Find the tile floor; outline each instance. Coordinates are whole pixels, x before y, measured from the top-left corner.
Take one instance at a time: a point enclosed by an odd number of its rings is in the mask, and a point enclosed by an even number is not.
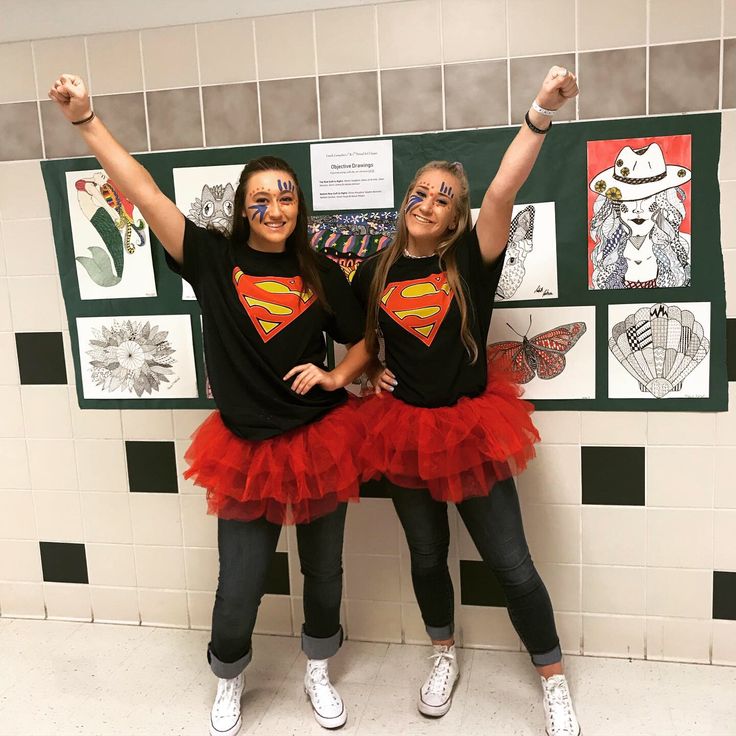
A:
[[[0,618],[0,732],[1,736],[88,734],[107,736],[186,734],[204,736],[215,683],[203,659],[208,633],[199,631]],[[428,664],[425,647],[348,641],[331,666],[332,678],[349,706],[349,721],[340,734],[384,735],[542,736],[544,732],[538,682],[524,654],[482,650],[462,650],[462,672],[451,713],[438,721],[423,718],[415,709],[415,694]],[[585,736],[736,736],[736,668],[568,656],[567,668]],[[243,733],[269,736],[325,734],[313,720],[301,686],[303,663],[297,638],[258,636],[254,641],[254,660],[247,673]]]

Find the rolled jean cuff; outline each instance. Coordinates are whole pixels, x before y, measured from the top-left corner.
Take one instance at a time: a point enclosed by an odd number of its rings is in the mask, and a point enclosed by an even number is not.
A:
[[[559,663],[562,659],[562,653],[559,644],[556,647],[548,652],[539,654],[530,654],[532,662],[535,666],[545,666]]]
[[[210,648],[208,648],[207,657],[212,671],[217,677],[225,679],[231,679],[238,676],[246,667],[250,662],[252,658],[252,648],[242,657],[236,661],[231,663],[222,662],[215,656]]]
[[[343,639],[343,630],[341,625],[338,630],[334,635],[327,637],[313,637],[306,634],[302,626],[301,642],[302,650],[309,659],[326,659],[335,655],[342,645]]]
[[[447,625],[438,627],[436,626],[425,625],[426,632],[433,641],[443,641],[452,638],[454,634],[454,623],[452,622]]]

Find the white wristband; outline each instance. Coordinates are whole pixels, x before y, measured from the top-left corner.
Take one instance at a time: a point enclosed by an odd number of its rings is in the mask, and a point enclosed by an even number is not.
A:
[[[532,103],[531,107],[537,112],[545,116],[550,117],[554,116],[555,111],[544,108],[539,105],[535,99]]]

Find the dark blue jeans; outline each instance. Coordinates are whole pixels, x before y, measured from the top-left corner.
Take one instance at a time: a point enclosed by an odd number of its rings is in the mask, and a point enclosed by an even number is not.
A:
[[[456,505],[460,515],[483,560],[498,578],[506,597],[509,616],[520,638],[537,666],[553,664],[561,661],[561,652],[549,595],[532,561],[525,538],[517,493],[513,479],[496,484],[488,496],[471,498]],[[394,505],[405,532],[410,551],[413,587],[428,634],[435,640],[450,639],[454,631],[454,602],[453,587],[447,563],[450,536],[446,503],[435,501],[426,489],[407,489],[388,483]]]
[[[220,678],[235,678],[246,666],[252,657],[251,640],[259,605],[263,595],[268,571],[277,546],[281,526],[262,518],[252,521],[218,520],[218,543],[220,566],[219,579],[213,614],[211,640],[208,649],[208,658],[212,671]],[[342,548],[347,504],[340,504],[337,510],[309,523],[296,526],[299,556],[304,580],[303,602],[305,622],[302,631],[302,649],[310,659],[324,659],[336,654],[342,642],[342,629],[340,623],[340,606],[342,591]]]

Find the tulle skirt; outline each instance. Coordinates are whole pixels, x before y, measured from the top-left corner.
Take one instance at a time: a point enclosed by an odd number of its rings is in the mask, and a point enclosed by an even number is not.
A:
[[[340,502],[357,499],[359,492],[359,471],[356,461],[357,451],[363,439],[363,428],[357,409],[357,399],[350,397],[347,402],[332,410],[319,420],[265,440],[249,440],[238,437],[225,426],[218,411],[214,411],[193,434],[192,442],[185,455],[189,467],[183,475],[207,490],[208,511],[220,518],[248,521],[265,516],[272,523],[305,523],[335,510]]]
[[[473,398],[463,397],[454,406],[434,408],[417,407],[405,403],[386,392],[364,399],[359,409],[367,434],[358,459],[364,481],[384,476],[397,485],[409,488],[426,488],[436,500],[458,502],[470,497],[488,494],[496,482],[520,473],[535,453],[534,444],[539,441],[539,435],[531,419],[533,405],[520,398],[521,390],[513,380],[489,362],[487,387],[482,394]]]

